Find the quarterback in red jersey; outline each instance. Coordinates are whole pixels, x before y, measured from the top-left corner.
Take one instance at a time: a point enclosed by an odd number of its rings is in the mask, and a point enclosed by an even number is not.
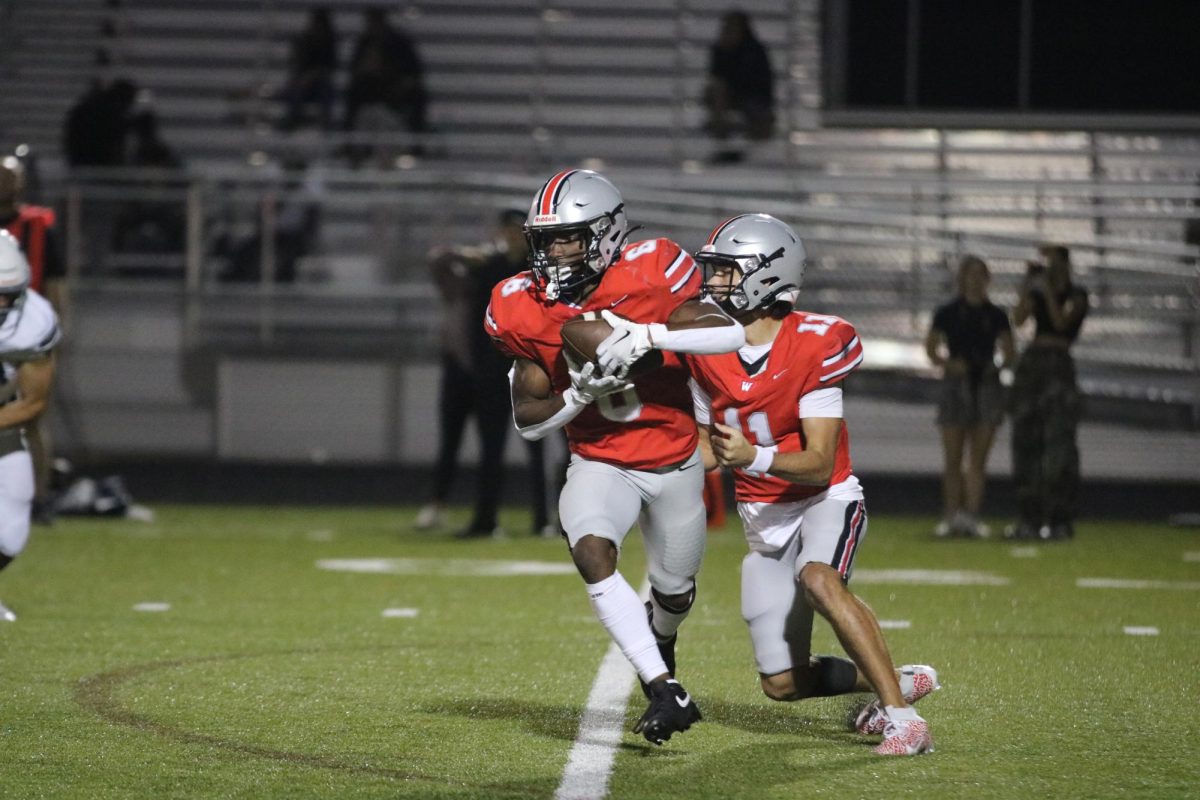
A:
[[[854,328],[841,318],[792,310],[802,282],[806,256],[803,244],[787,224],[765,214],[749,214],[729,219],[716,228],[696,257],[706,271],[705,292],[745,326],[747,344],[734,353],[684,357],[694,376],[692,385],[706,469],[734,469],[736,493],[750,551],[742,566],[742,607],[751,635],[764,693],[772,699],[788,701],[874,689],[878,697],[863,709],[854,723],[860,732],[885,734],[877,754],[914,754],[933,750],[927,724],[908,704],[938,687],[936,670],[919,664],[895,670],[874,613],[847,588],[856,552],[868,528],[863,491],[852,470],[839,383],[862,362],[863,349]],[[813,611],[826,617],[851,659],[810,655]]]
[[[687,373],[678,353],[730,353],[745,343],[742,328],[714,303],[699,300],[700,272],[691,256],[667,238],[626,243],[630,231],[620,193],[607,179],[589,170],[567,170],[552,177],[535,196],[525,226],[531,249],[531,269],[496,285],[484,322],[486,331],[515,362],[510,377],[515,425],[525,439],[536,439],[565,426],[572,456],[559,502],[560,519],[576,566],[584,580],[597,617],[638,672],[650,705],[633,730],[657,745],[701,719],[695,703],[674,677],[676,632],[695,600],[695,576],[702,561],[706,532],[701,461]],[[563,356],[560,329],[564,322],[587,311],[601,312],[614,330],[597,348],[597,363],[572,364]],[[616,568],[621,543],[632,525],[639,524],[645,543],[651,593],[646,607]],[[652,348],[663,350],[663,366],[628,379],[625,373]]]

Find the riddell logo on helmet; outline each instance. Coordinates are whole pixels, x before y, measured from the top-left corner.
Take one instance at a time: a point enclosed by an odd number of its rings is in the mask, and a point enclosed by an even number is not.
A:
[[[534,224],[543,223],[555,224],[559,222],[559,218],[558,215],[537,215],[534,219]]]

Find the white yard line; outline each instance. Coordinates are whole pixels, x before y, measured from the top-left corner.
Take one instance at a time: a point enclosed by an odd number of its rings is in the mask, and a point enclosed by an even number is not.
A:
[[[606,796],[616,751],[624,732],[625,712],[634,683],[634,669],[614,642],[605,655],[592,688],[574,745],[555,796],[556,800],[597,800]]]
[[[169,611],[171,607],[169,603],[163,602],[142,602],[136,604],[132,607],[134,611],[155,613],[156,612],[164,612]]]
[[[562,778],[554,796],[556,800],[601,800],[606,796],[617,748],[623,736],[626,709],[635,681],[636,673],[615,642],[610,645],[600,666],[589,696],[576,739],[571,750]],[[644,596],[648,593],[648,584],[643,586],[640,594]]]
[[[1186,562],[1200,562],[1200,551],[1190,551],[1183,554],[1183,560]]]
[[[886,630],[898,630],[909,629],[913,626],[910,620],[888,620],[883,619],[878,620],[879,628]]]
[[[1123,630],[1125,634],[1133,636],[1157,636],[1160,632],[1157,627],[1149,626],[1124,626]]]
[[[1075,585],[1079,588],[1117,589],[1148,590],[1171,590],[1200,591],[1200,581],[1175,581],[1140,579],[1094,578],[1078,578]]]

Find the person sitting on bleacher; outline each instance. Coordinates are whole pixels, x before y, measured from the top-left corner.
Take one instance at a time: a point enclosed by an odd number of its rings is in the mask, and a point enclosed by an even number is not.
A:
[[[737,130],[741,130],[748,139],[763,140],[770,138],[775,126],[773,73],[766,49],[754,33],[748,15],[739,11],[730,11],[723,16],[720,33],[710,52],[709,75],[704,98],[709,113],[706,129],[721,143]],[[714,156],[714,161],[738,161],[742,157],[739,151],[724,149]]]
[[[380,105],[402,118],[408,130],[414,134],[425,131],[426,96],[421,62],[414,44],[406,33],[390,25],[382,8],[374,7],[364,11],[364,28],[357,42],[351,59],[342,128],[346,131],[355,130],[360,110],[365,106]]]

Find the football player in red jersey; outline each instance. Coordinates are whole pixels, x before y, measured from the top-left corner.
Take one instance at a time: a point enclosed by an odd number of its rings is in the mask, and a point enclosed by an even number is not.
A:
[[[702,500],[703,473],[687,372],[677,353],[733,352],[744,343],[743,329],[714,303],[700,301],[701,275],[691,256],[665,237],[627,244],[630,231],[621,195],[607,179],[589,170],[568,170],[551,177],[534,198],[525,226],[531,249],[531,269],[496,285],[483,323],[500,349],[515,359],[510,377],[515,425],[525,439],[536,439],[565,426],[571,454],[566,483],[559,498],[560,519],[575,564],[584,580],[597,617],[638,672],[650,705],[633,730],[658,745],[702,718],[694,702],[674,677],[676,632],[695,600],[695,580],[705,547],[705,512]],[[569,364],[562,351],[560,328],[564,322],[587,311],[602,311],[615,330],[596,348],[600,364]],[[645,606],[617,568],[620,544],[633,524],[639,524],[645,543],[652,597]],[[653,347],[663,351],[663,366],[627,379],[628,368]]]
[[[908,704],[937,687],[936,671],[926,666],[903,667],[896,673],[875,615],[847,588],[856,552],[868,529],[863,491],[852,470],[839,383],[862,362],[862,346],[851,324],[837,317],[792,310],[802,282],[806,256],[803,243],[787,224],[765,214],[746,214],[728,220],[717,227],[695,257],[705,270],[705,293],[745,326],[747,344],[734,353],[684,357],[693,375],[692,385],[706,470],[722,467],[734,470],[738,507],[750,549],[742,568],[742,608],[750,630],[763,691],[771,699],[788,701],[874,689],[878,696],[858,716],[855,727],[862,733],[885,733],[879,754],[913,754],[933,750],[927,724]],[[810,655],[813,610],[827,619],[851,659]]]

